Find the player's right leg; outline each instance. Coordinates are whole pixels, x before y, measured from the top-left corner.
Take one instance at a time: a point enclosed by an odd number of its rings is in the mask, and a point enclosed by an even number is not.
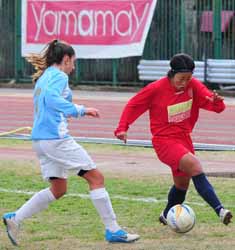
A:
[[[88,171],[80,171],[79,175],[86,179],[89,185],[90,189],[90,196],[93,203],[105,227],[105,238],[108,242],[113,243],[130,243],[136,241],[141,237],[137,234],[131,234],[122,229],[117,222],[116,215],[113,209],[109,195],[104,186],[104,178],[98,169],[93,169]]]
[[[162,212],[159,217],[159,222],[164,225],[167,225],[167,214],[171,207],[175,206],[173,205],[181,204],[184,202],[189,184],[190,180],[191,179],[187,176],[182,176],[173,176],[174,182],[174,184],[171,188],[168,194],[168,202],[165,208]]]
[[[49,204],[55,200],[54,196],[49,188],[47,188],[37,193],[15,212],[7,213],[3,215],[3,221],[6,227],[6,230],[9,238],[14,245],[18,245],[18,239],[17,239],[19,228],[19,226],[23,220],[31,217],[35,214],[47,208]]]
[[[15,214],[14,212],[10,213],[12,212],[8,213],[5,213],[2,218],[4,223],[6,227],[6,231],[10,240],[11,241],[13,245],[17,246],[18,244],[18,240],[19,226],[17,222],[16,224],[15,218]]]
[[[190,176],[183,172],[179,168],[179,163],[183,155],[187,154],[190,150],[181,143],[177,141],[173,140],[159,140],[153,141],[154,148],[160,160],[171,168],[172,176],[173,174],[174,184],[171,188],[168,194],[168,200],[167,204],[165,208],[162,212],[159,217],[159,222],[166,226],[167,222],[167,214],[171,207],[177,204],[181,204],[184,202],[190,180]],[[191,148],[190,143],[189,144],[188,148]],[[193,149],[192,150],[193,153]]]
[[[67,181],[64,177],[65,173],[62,167],[58,166],[58,163],[51,159],[46,156],[43,152],[39,142],[33,143],[34,147],[38,155],[41,165],[42,174],[44,179],[50,181],[51,185],[51,188],[47,188],[42,190],[35,194],[21,207],[16,211],[12,213],[7,213],[3,215],[3,221],[6,227],[6,230],[9,238],[14,245],[18,244],[17,235],[18,237],[19,226],[25,219],[29,218],[47,208],[51,202],[61,197],[66,191]]]

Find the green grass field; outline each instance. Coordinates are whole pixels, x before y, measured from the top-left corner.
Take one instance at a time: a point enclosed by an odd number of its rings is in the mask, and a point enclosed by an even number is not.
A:
[[[17,249],[24,250],[72,250],[76,249],[91,250],[121,249],[152,250],[230,250],[235,249],[235,225],[233,223],[228,226],[223,225],[212,210],[196,193],[192,184],[187,197],[187,201],[194,210],[197,218],[195,228],[187,234],[178,234],[171,231],[167,226],[163,226],[158,223],[158,217],[164,206],[168,190],[172,183],[171,177],[166,175],[152,176],[141,178],[141,176],[135,179],[113,175],[109,173],[106,179],[106,187],[110,194],[119,223],[129,231],[138,233],[142,236],[139,241],[131,245],[123,244],[109,244],[104,241],[104,228],[89,198],[71,195],[83,194],[88,195],[89,191],[87,185],[83,180],[73,176],[69,177],[68,195],[57,201],[52,204],[49,209],[25,221],[21,228],[20,238],[21,244]],[[2,214],[6,212],[15,210],[32,196],[26,192],[36,192],[49,185],[42,181],[39,169],[32,160],[7,160],[1,159],[0,164],[0,202],[1,200],[0,213]],[[235,210],[235,180],[227,178],[209,178],[224,204],[233,211]],[[0,228],[0,250],[16,249],[9,243],[3,224]],[[5,141],[0,144],[15,147],[19,146],[23,147],[29,145],[26,143]],[[130,200],[133,198],[155,198],[160,202],[147,202],[143,200]],[[128,150],[118,146],[111,146],[117,150]],[[127,149],[130,151],[138,151],[141,149],[132,147]],[[99,148],[99,145],[92,145],[93,148]],[[16,193],[15,190],[21,191],[24,193]]]

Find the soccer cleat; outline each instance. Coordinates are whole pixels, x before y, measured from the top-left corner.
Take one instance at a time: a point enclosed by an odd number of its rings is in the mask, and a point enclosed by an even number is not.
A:
[[[223,224],[227,225],[232,222],[231,221],[231,220],[233,216],[231,212],[232,211],[226,210],[228,209],[221,208],[219,215],[220,219]]]
[[[115,232],[111,232],[111,231],[107,229],[105,233],[105,237],[108,242],[113,243],[130,243],[136,241],[140,238],[140,236],[136,234],[130,234],[125,231],[121,229]]]
[[[159,222],[164,225],[167,225],[167,220],[164,215],[163,210],[159,217]]]
[[[4,214],[2,218],[3,218],[3,223],[4,223],[6,227],[6,231],[10,240],[11,241],[13,245],[17,246],[18,244],[17,240],[17,236],[19,231],[19,226],[15,221],[15,214],[14,212],[12,213],[8,213]]]

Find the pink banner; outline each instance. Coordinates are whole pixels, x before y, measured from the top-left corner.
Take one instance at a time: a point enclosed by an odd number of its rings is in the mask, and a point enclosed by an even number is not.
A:
[[[138,46],[143,45],[149,28],[157,0],[132,0],[128,1],[120,0],[91,0],[87,1],[79,0],[58,1],[44,0],[22,0],[22,30],[24,35],[23,44],[27,45],[38,45],[45,44],[52,39],[57,38],[68,42],[76,47],[81,48],[85,46],[85,51],[87,55],[87,46],[96,46],[97,49],[103,49],[107,46],[125,46],[125,51],[128,45],[134,45],[137,56],[140,52]],[[100,57],[103,58],[111,56],[106,53],[95,53],[94,58]],[[133,55],[133,48],[130,48],[130,55]],[[123,56],[118,57],[129,56],[125,52]],[[114,52],[112,57],[117,57]],[[92,58],[89,54],[87,57]],[[24,51],[23,46],[21,51]],[[81,51],[78,52],[81,56]]]

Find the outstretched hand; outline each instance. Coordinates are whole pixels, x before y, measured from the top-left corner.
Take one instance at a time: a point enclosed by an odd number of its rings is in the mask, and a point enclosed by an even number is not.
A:
[[[122,132],[117,133],[116,136],[117,138],[125,142],[123,143],[126,143],[127,139],[127,132],[122,131]]]
[[[213,94],[211,97],[207,96],[206,95],[206,99],[210,101],[211,102],[221,101],[225,99],[221,96],[220,96],[214,89]]]
[[[99,118],[100,117],[99,112],[99,110],[91,107],[92,108],[86,108],[85,113],[85,115],[94,117]]]

